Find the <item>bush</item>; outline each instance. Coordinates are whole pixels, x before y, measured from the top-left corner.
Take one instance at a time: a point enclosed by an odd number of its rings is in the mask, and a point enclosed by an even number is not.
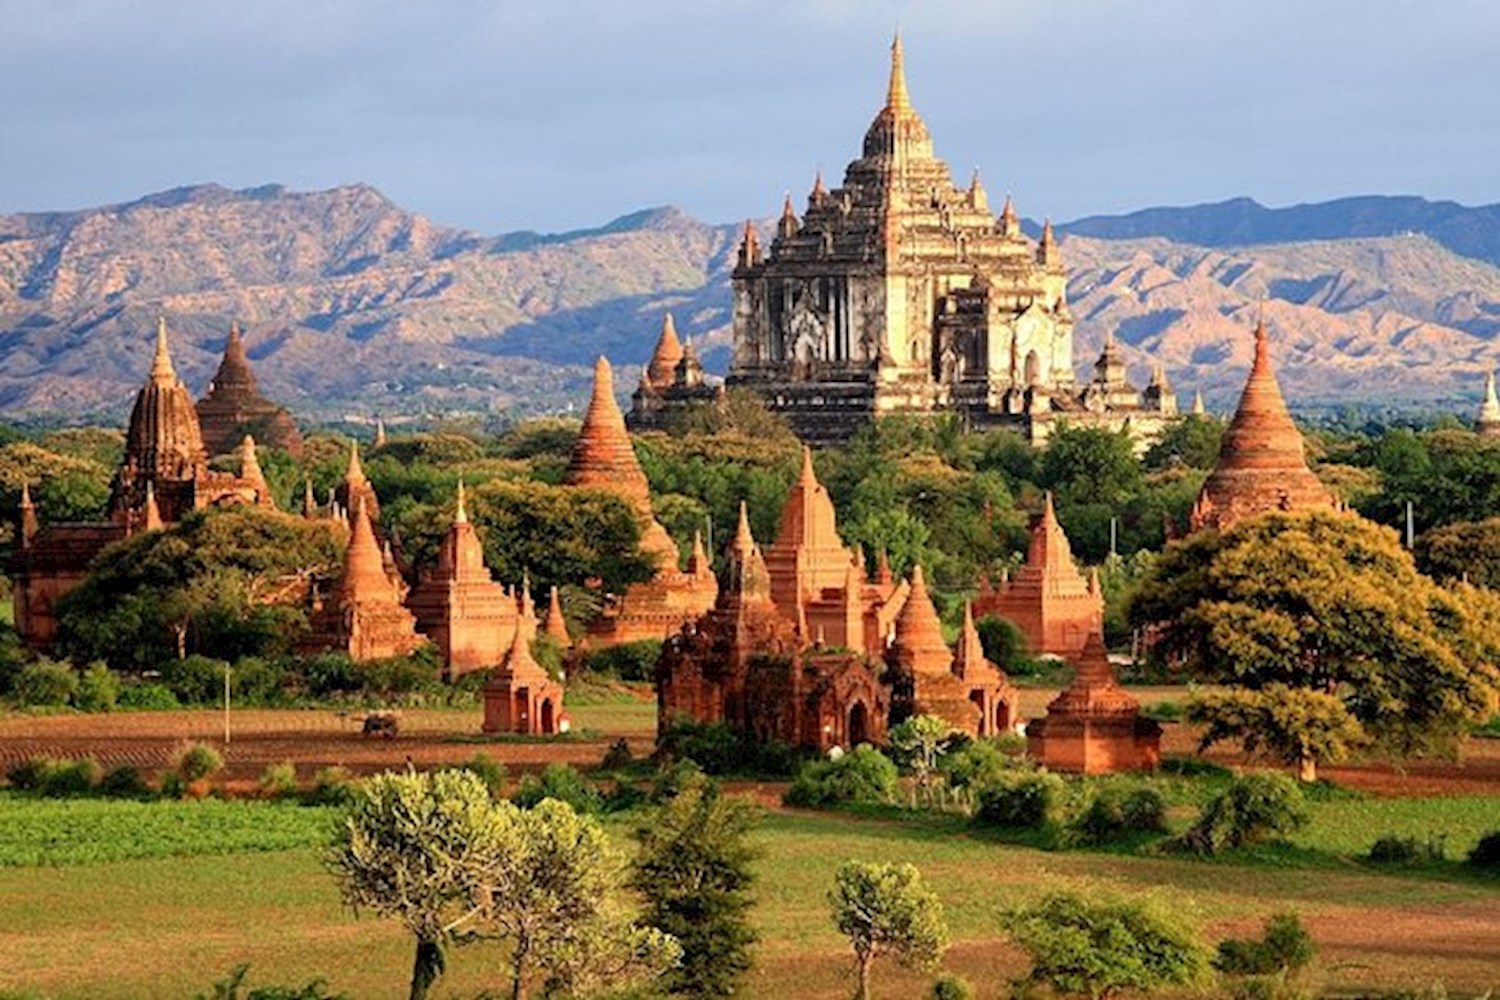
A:
[[[23,707],[54,707],[68,705],[77,693],[79,685],[78,676],[68,664],[44,659],[23,666],[12,683],[16,702]]]
[[[1446,836],[1441,834],[1431,835],[1423,842],[1414,837],[1405,837],[1389,834],[1376,839],[1366,857],[1371,863],[1394,865],[1411,865],[1446,860]]]
[[[1301,828],[1307,821],[1304,796],[1297,783],[1287,775],[1274,772],[1248,774],[1235,778],[1228,788],[1206,803],[1192,827],[1167,845],[1170,849],[1185,850],[1208,855],[1292,833]]]
[[[539,775],[525,775],[516,793],[512,796],[511,801],[521,808],[531,808],[545,799],[551,798],[565,803],[581,814],[597,814],[602,812],[604,801],[599,789],[586,779],[572,766],[562,763],[554,763],[547,766]]]
[[[41,781],[36,790],[38,794],[51,798],[70,797],[88,795],[101,783],[103,771],[99,764],[90,757],[77,760],[63,760],[53,761],[43,770]]]
[[[122,765],[114,768],[104,775],[98,786],[98,791],[105,796],[120,798],[145,798],[151,794],[151,790],[144,778],[136,768]]]
[[[489,790],[492,796],[498,800],[502,795],[508,776],[506,766],[495,760],[489,753],[477,752],[460,768],[474,774],[480,778]]]
[[[1088,789],[1083,804],[1069,824],[1069,830],[1083,842],[1099,844],[1145,834],[1159,834],[1167,832],[1165,797],[1155,788],[1150,786],[1126,787],[1119,784],[1095,784]]]
[[[145,683],[125,686],[121,689],[116,707],[135,710],[167,711],[181,708],[181,703],[172,690],[164,685],[155,683]]]
[[[755,773],[769,775],[791,775],[801,759],[796,749],[778,741],[762,743],[743,737],[723,722],[703,723],[680,718],[667,725],[659,734],[657,744],[657,757],[666,761],[690,759],[707,774],[716,775]]]
[[[181,747],[174,757],[173,763],[175,771],[185,784],[191,785],[209,778],[223,769],[223,758],[215,749],[203,743],[192,743]]]
[[[653,681],[655,677],[655,667],[660,655],[662,644],[661,640],[642,640],[589,651],[582,657],[581,665],[584,670],[601,677],[612,677],[627,681]]]
[[[1160,722],[1178,722],[1182,720],[1186,711],[1182,703],[1171,700],[1163,700],[1147,706],[1142,710],[1142,716]]]
[[[931,995],[932,1000],[973,1000],[974,995],[970,984],[963,978],[951,975],[946,975],[941,977],[934,983]]]
[[[627,740],[622,737],[612,743],[601,760],[600,768],[605,771],[618,771],[630,768],[635,762]]]
[[[248,962],[235,967],[225,978],[214,982],[211,994],[197,994],[196,1000],[348,1000],[346,995],[329,992],[326,980],[316,979],[300,986],[257,986],[249,989],[245,983],[250,966]]]
[[[1005,752],[998,740],[989,738],[968,741],[956,747],[941,758],[938,767],[950,786],[956,788],[970,788],[978,790],[1002,780],[1005,775],[1027,767],[1024,761]]]
[[[35,756],[26,759],[8,769],[6,776],[8,784],[14,789],[24,791],[37,791],[46,779],[46,775],[54,764],[52,759],[42,756]]]
[[[1493,872],[1500,872],[1500,830],[1489,831],[1481,837],[1474,848],[1468,854],[1467,863],[1474,867]]]
[[[355,789],[355,780],[349,769],[339,766],[330,766],[317,770],[313,776],[312,783],[306,799],[310,804],[328,806],[346,806],[353,800]]]
[[[1316,946],[1295,913],[1274,914],[1265,922],[1261,939],[1256,940],[1230,939],[1220,942],[1213,964],[1219,970],[1230,975],[1289,975],[1309,965],[1316,953]]]
[[[225,661],[194,654],[181,659],[173,659],[162,665],[160,669],[162,683],[169,688],[181,703],[189,705],[213,705],[221,703],[225,675],[230,665]]]
[[[1066,786],[1059,776],[1045,772],[1012,772],[1003,776],[995,783],[981,790],[975,820],[977,824],[1014,829],[1041,829],[1060,825],[1064,817]]]
[[[102,662],[95,661],[88,666],[83,672],[78,682],[77,690],[73,697],[74,706],[85,712],[109,712],[115,708],[120,694],[120,685],[117,675]]]
[[[298,787],[295,767],[290,761],[270,765],[263,771],[257,783],[257,790],[263,798],[287,798],[296,794]]]
[[[279,704],[284,700],[284,690],[286,679],[286,671],[282,665],[259,657],[242,657],[234,663],[231,671],[232,685],[232,702],[242,706],[267,706]]]
[[[803,765],[783,799],[785,805],[808,808],[823,808],[849,803],[881,804],[893,801],[897,789],[898,769],[892,761],[869,744],[862,744],[853,750],[831,759],[812,762]]]
[[[1033,965],[1024,983],[1049,986],[1057,993],[1103,997],[1128,989],[1150,991],[1165,985],[1191,985],[1201,980],[1207,968],[1206,952],[1194,933],[1156,906],[1135,902],[1087,901],[1077,895],[1052,893],[1036,905],[1006,913],[1002,924],[1016,945],[1028,954]]]

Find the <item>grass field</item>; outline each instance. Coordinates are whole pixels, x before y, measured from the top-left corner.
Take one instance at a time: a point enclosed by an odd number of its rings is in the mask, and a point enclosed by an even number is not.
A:
[[[1021,970],[1020,958],[999,938],[997,912],[1059,886],[1091,893],[1158,893],[1216,937],[1250,931],[1263,915],[1285,906],[1299,910],[1322,946],[1325,983],[1331,987],[1417,987],[1443,980],[1455,996],[1500,984],[1500,886],[1431,872],[1389,874],[1328,854],[1308,869],[1311,849],[1361,850],[1378,833],[1478,828],[1495,817],[1495,799],[1459,800],[1350,800],[1316,803],[1315,818],[1284,865],[1215,863],[1085,852],[1048,853],[972,836],[958,820],[899,821],[838,814],[771,812],[757,835],[763,849],[756,915],[762,937],[749,996],[831,998],[848,996],[847,959],[826,914],[824,896],[833,867],[846,858],[916,862],[944,901],[955,941],[948,965],[973,980],[980,997],[999,997],[1001,981]],[[40,802],[0,797],[0,853],[21,861],[0,869],[0,990],[47,997],[192,997],[240,961],[252,962],[252,981],[292,983],[322,975],[355,998],[400,996],[410,959],[407,941],[393,924],[356,919],[339,905],[333,882],[319,866],[316,849],[330,820],[329,810],[246,802],[130,803],[86,801]],[[455,955],[438,995],[465,997],[498,983],[498,955],[478,946]],[[921,996],[923,979],[882,969],[878,997]],[[629,819],[611,818],[611,831],[623,840]],[[98,861],[122,853],[163,856]]]

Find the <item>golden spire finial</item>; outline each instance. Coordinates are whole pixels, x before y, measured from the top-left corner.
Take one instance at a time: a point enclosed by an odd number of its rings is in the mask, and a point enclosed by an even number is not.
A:
[[[454,520],[455,524],[467,523],[468,519],[466,511],[465,500],[465,489],[464,480],[460,478],[457,485],[456,500],[456,510]]]
[[[890,76],[886,106],[893,111],[906,111],[911,109],[904,71],[904,55],[901,37],[898,26],[891,46],[890,67]]]

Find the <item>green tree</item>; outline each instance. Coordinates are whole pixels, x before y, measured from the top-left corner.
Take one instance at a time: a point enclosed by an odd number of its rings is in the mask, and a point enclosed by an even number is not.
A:
[[[1500,589],[1500,517],[1489,517],[1479,521],[1459,521],[1425,532],[1416,538],[1415,552],[1417,563],[1423,572],[1439,580],[1467,579],[1471,583],[1492,589]]]
[[[1148,991],[1171,985],[1193,985],[1201,980],[1208,966],[1205,949],[1194,933],[1157,906],[1139,902],[1090,901],[1068,893],[1052,893],[1033,906],[1012,910],[1003,916],[1002,925],[1015,944],[1028,954],[1033,966],[1022,983],[1047,986],[1062,996],[1080,995],[1099,1000],[1129,989]]]
[[[1317,761],[1336,763],[1346,759],[1363,742],[1365,733],[1342,699],[1327,692],[1273,683],[1259,689],[1233,688],[1196,691],[1187,703],[1186,720],[1205,727],[1199,746],[1201,751],[1225,740],[1239,742],[1249,754],[1263,751],[1279,762],[1298,765],[1300,780],[1315,782]]]
[[[139,533],[99,553],[85,582],[59,601],[60,647],[77,660],[103,659],[119,670],[159,666],[168,649],[180,658],[192,652],[228,659],[286,649],[306,622],[293,598],[298,589],[287,585],[306,572],[333,572],[342,561],[342,530],[329,521],[318,521],[247,507],[196,511],[162,530]]]
[[[954,728],[941,718],[931,715],[917,715],[889,729],[888,742],[900,755],[899,759],[911,767],[927,805],[931,806],[933,794],[932,785],[934,776],[938,773],[940,759],[948,748]]]
[[[1130,621],[1154,629],[1157,653],[1179,662],[1199,680],[1257,692],[1281,688],[1324,693],[1336,698],[1359,731],[1358,741],[1396,758],[1455,748],[1471,724],[1489,717],[1500,691],[1500,623],[1494,595],[1471,587],[1442,588],[1420,574],[1392,531],[1353,516],[1315,513],[1269,515],[1241,523],[1225,533],[1202,532],[1167,548],[1131,602]],[[1247,713],[1243,699],[1205,703],[1201,717],[1213,727],[1209,709],[1222,708],[1225,733],[1254,721],[1261,746],[1305,748],[1314,767],[1317,753],[1356,743],[1354,729],[1341,723],[1331,703],[1299,697],[1276,710]]]
[[[755,808],[743,800],[723,796],[715,783],[700,774],[689,775],[678,792],[637,826],[634,834],[641,848],[631,881],[647,902],[643,922],[678,940],[683,952],[681,965],[667,973],[664,985],[668,993],[694,997],[723,997],[737,994],[752,963],[751,947],[758,938],[747,919],[754,900],[750,891],[754,881],[751,864],[761,853],[747,841],[755,820]]]
[[[461,932],[471,930],[486,909],[485,876],[518,848],[521,841],[518,811],[496,808],[482,779],[466,771],[441,771],[433,773],[380,774],[358,785],[351,806],[326,855],[326,864],[337,880],[343,900],[357,912],[367,910],[379,916],[399,920],[415,938],[416,946],[409,995],[414,1000],[422,1000],[445,968],[445,950]]]
[[[1089,427],[1073,427],[1064,425],[1053,434],[1039,460],[1037,471],[1037,485],[1054,492],[1059,506],[1086,505],[1119,506],[1140,489],[1143,471],[1134,453],[1132,440],[1128,432]]]
[[[619,900],[625,884],[624,864],[597,821],[554,799],[546,799],[527,811],[502,801],[494,807],[513,819],[517,835],[502,856],[491,856],[482,879],[485,900],[482,933],[508,945],[507,972],[512,1000],[522,1000],[536,984],[548,995],[583,993],[606,982],[618,989],[633,980],[657,977],[678,963],[682,950],[673,937],[632,922]]]
[[[848,938],[854,952],[858,983],[856,1000],[870,1000],[870,973],[875,958],[890,954],[903,966],[927,970],[938,965],[949,938],[940,900],[925,886],[917,869],[909,864],[877,864],[846,861],[838,868],[829,898],[836,927]]]
[[[1225,423],[1217,418],[1195,414],[1189,414],[1170,424],[1145,453],[1143,460],[1146,469],[1154,471],[1183,467],[1211,470],[1216,465]]]

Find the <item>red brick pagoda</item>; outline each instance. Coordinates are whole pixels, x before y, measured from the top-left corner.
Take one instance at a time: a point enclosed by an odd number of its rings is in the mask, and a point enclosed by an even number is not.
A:
[[[533,657],[525,629],[516,629],[508,652],[500,667],[486,683],[483,690],[484,712],[483,731],[487,733],[506,733],[528,735],[553,735],[566,729],[563,707],[563,687],[546,673]]]
[[[255,434],[264,444],[283,449],[300,458],[303,444],[301,435],[288,411],[262,396],[247,355],[242,333],[237,323],[231,323],[223,359],[205,395],[196,405],[205,445],[211,455],[226,453],[246,434]]]
[[[1140,715],[1138,701],[1118,686],[1100,634],[1092,633],[1075,661],[1076,670],[1073,682],[1048,705],[1046,717],[1029,723],[1027,730],[1028,754],[1050,770],[1090,774],[1153,769],[1159,764],[1161,729],[1157,723]]]
[[[1095,574],[1086,581],[1076,566],[1067,537],[1056,517],[1050,492],[1040,515],[1033,521],[1026,561],[1011,578],[1003,581],[998,589],[992,589],[984,579],[973,610],[981,617],[991,613],[1012,622],[1023,632],[1031,652],[1070,658],[1080,653],[1090,633],[1102,632],[1103,598]]]

